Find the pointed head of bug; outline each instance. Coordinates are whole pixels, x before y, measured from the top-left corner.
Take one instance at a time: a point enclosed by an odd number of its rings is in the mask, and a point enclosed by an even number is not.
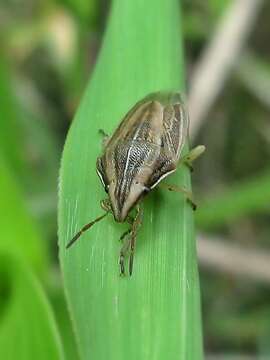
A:
[[[129,184],[118,183],[114,180],[110,183],[109,188],[109,195],[111,203],[113,213],[114,217],[117,222],[124,222],[132,208],[134,207],[141,198],[144,195],[150,190],[144,186],[144,185],[135,179]]]
[[[116,221],[119,222],[124,222],[132,209],[143,196],[147,194],[150,190],[146,185],[151,174],[151,168],[149,167],[144,168],[139,171],[115,171],[115,167],[107,164],[105,156],[104,156],[97,159],[97,173],[101,181],[105,191],[108,193],[110,202],[110,207]],[[135,166],[131,169],[136,170]]]

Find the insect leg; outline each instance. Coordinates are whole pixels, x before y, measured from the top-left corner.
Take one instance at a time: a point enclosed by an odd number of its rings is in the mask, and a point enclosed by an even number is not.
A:
[[[132,225],[132,229],[130,243],[130,249],[129,268],[129,272],[130,276],[132,275],[133,265],[134,254],[135,250],[135,246],[137,235],[138,229],[142,222],[143,213],[142,209],[143,208],[138,205],[137,206],[137,213],[135,217],[134,221]]]
[[[197,159],[205,150],[205,146],[201,145],[200,145],[198,146],[197,146],[193,149],[189,151],[189,153],[184,156],[180,160],[180,162],[185,164],[192,170],[193,170],[192,165],[193,161]]]
[[[107,212],[111,212],[112,214],[112,211],[111,204],[109,199],[103,199],[102,201],[101,199],[100,205],[103,210]]]
[[[123,276],[125,275],[125,268],[124,264],[126,255],[130,247],[131,238],[130,240],[130,238],[124,242],[120,251],[119,260],[120,271],[120,275]]]
[[[132,228],[131,228],[126,231],[121,235],[119,240],[122,242],[126,236],[130,234],[132,230]]]
[[[66,246],[66,250],[67,249],[73,245],[80,237],[82,234],[90,228],[97,222],[103,219],[108,213],[107,211],[106,213],[101,216],[97,218],[93,221],[83,226],[79,232],[70,240]]]
[[[122,241],[123,241],[124,238],[132,232],[132,228],[129,229],[122,234],[119,240]],[[128,224],[132,225],[134,221],[134,220],[129,214],[126,220],[128,223]]]
[[[178,186],[176,185],[172,185],[164,183],[162,183],[158,186],[165,188],[170,191],[180,192],[184,194],[187,200],[191,205],[193,210],[196,210],[197,206],[193,199],[193,197],[192,192],[183,187]]]

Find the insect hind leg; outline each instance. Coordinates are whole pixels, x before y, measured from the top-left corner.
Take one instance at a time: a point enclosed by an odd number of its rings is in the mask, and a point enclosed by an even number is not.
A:
[[[205,150],[205,146],[201,145],[199,145],[192,149],[185,155],[180,159],[180,163],[184,163],[191,171],[193,171],[193,167],[192,165],[194,160],[196,160]]]
[[[187,189],[183,187],[178,186],[178,185],[163,183],[159,184],[160,187],[165,188],[170,191],[179,192],[183,194],[188,202],[189,202],[193,210],[195,211],[197,207],[197,205],[194,201],[192,192]]]

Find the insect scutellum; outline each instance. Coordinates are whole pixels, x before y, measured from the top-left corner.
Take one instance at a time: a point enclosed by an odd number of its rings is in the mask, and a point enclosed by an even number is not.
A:
[[[97,158],[96,169],[105,191],[108,193],[108,198],[101,202],[101,206],[105,213],[93,221],[85,225],[66,246],[68,248],[87,230],[93,225],[104,218],[109,213],[113,214],[115,221],[128,223],[131,227],[120,237],[123,242],[119,258],[120,274],[125,275],[125,257],[129,253],[129,274],[132,275],[134,252],[138,229],[142,221],[142,208],[141,203],[144,196],[158,185],[162,185],[172,191],[181,191],[195,210],[195,205],[191,194],[188,190],[175,185],[160,184],[160,182],[175,171],[180,163],[184,163],[190,168],[192,162],[206,149],[202,145],[197,147],[181,158],[181,154],[185,143],[188,137],[189,117],[184,103],[179,92],[157,92],[147,96],[133,106],[123,119],[110,138],[103,130],[99,131],[104,135],[102,155]],[[134,217],[130,216],[131,209],[135,209]]]

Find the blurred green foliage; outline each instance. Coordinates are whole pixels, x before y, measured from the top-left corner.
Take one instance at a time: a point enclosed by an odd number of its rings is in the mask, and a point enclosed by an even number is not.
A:
[[[215,26],[224,13],[226,9],[231,2],[231,0],[210,0],[206,1],[202,0],[183,0],[183,6],[185,10],[185,14],[183,17],[183,28],[185,35],[185,39],[188,51],[195,51],[196,47],[200,48],[203,44],[211,35]]]
[[[69,8],[71,13],[78,18],[78,23],[84,26],[90,27],[94,28],[97,24],[98,18],[98,12],[101,8],[102,4],[102,1],[94,0],[84,1],[86,0],[60,0],[61,3],[68,8]]]
[[[28,264],[21,260],[21,258],[4,251],[0,250],[0,276],[1,280],[0,287],[1,300],[0,327],[0,355],[1,359],[11,360],[16,359],[27,360],[31,358],[59,360],[63,359],[63,351],[60,338],[52,312],[47,300],[37,280],[29,268]]]
[[[0,88],[1,110],[0,133],[1,152],[4,157],[8,157],[10,163],[13,169],[18,172],[18,176],[22,171],[23,163],[22,158],[22,154],[20,150],[22,145],[20,141],[21,137],[21,132],[20,123],[18,120],[18,115],[16,105],[13,101],[12,90],[10,87],[10,75],[8,71],[4,59],[3,54],[0,61]]]
[[[16,337],[17,344],[31,344],[37,358],[42,358],[39,352],[46,338],[51,352],[51,358],[60,359],[64,347],[66,359],[77,359],[77,352],[64,298],[57,257],[56,198],[61,151],[67,131],[97,57],[111,1],[39,0],[7,0],[0,3],[1,32],[0,37],[0,186],[1,190],[0,213],[0,358],[13,359],[9,340]],[[206,144],[207,152],[196,164],[194,173],[195,195],[200,205],[197,215],[198,227],[208,233],[217,232],[239,245],[269,250],[270,229],[269,224],[269,169],[270,141],[269,111],[270,57],[269,34],[270,4],[265,2],[264,8],[248,41],[247,49],[232,76],[201,129],[194,143]],[[202,269],[201,280],[205,347],[207,352],[231,353],[235,352],[269,356],[269,286]],[[191,71],[200,57],[201,52],[215,31],[217,25],[232,0],[182,0],[184,33],[187,69]],[[28,356],[26,351],[22,356]]]
[[[0,251],[8,251],[12,253],[20,254],[20,256],[26,259],[30,266],[34,268],[39,273],[43,273],[48,265],[48,257],[46,245],[41,237],[36,224],[31,217],[24,203],[23,197],[17,184],[16,183],[2,157],[0,157],[0,185],[1,191],[0,214],[0,222],[1,234]]]

